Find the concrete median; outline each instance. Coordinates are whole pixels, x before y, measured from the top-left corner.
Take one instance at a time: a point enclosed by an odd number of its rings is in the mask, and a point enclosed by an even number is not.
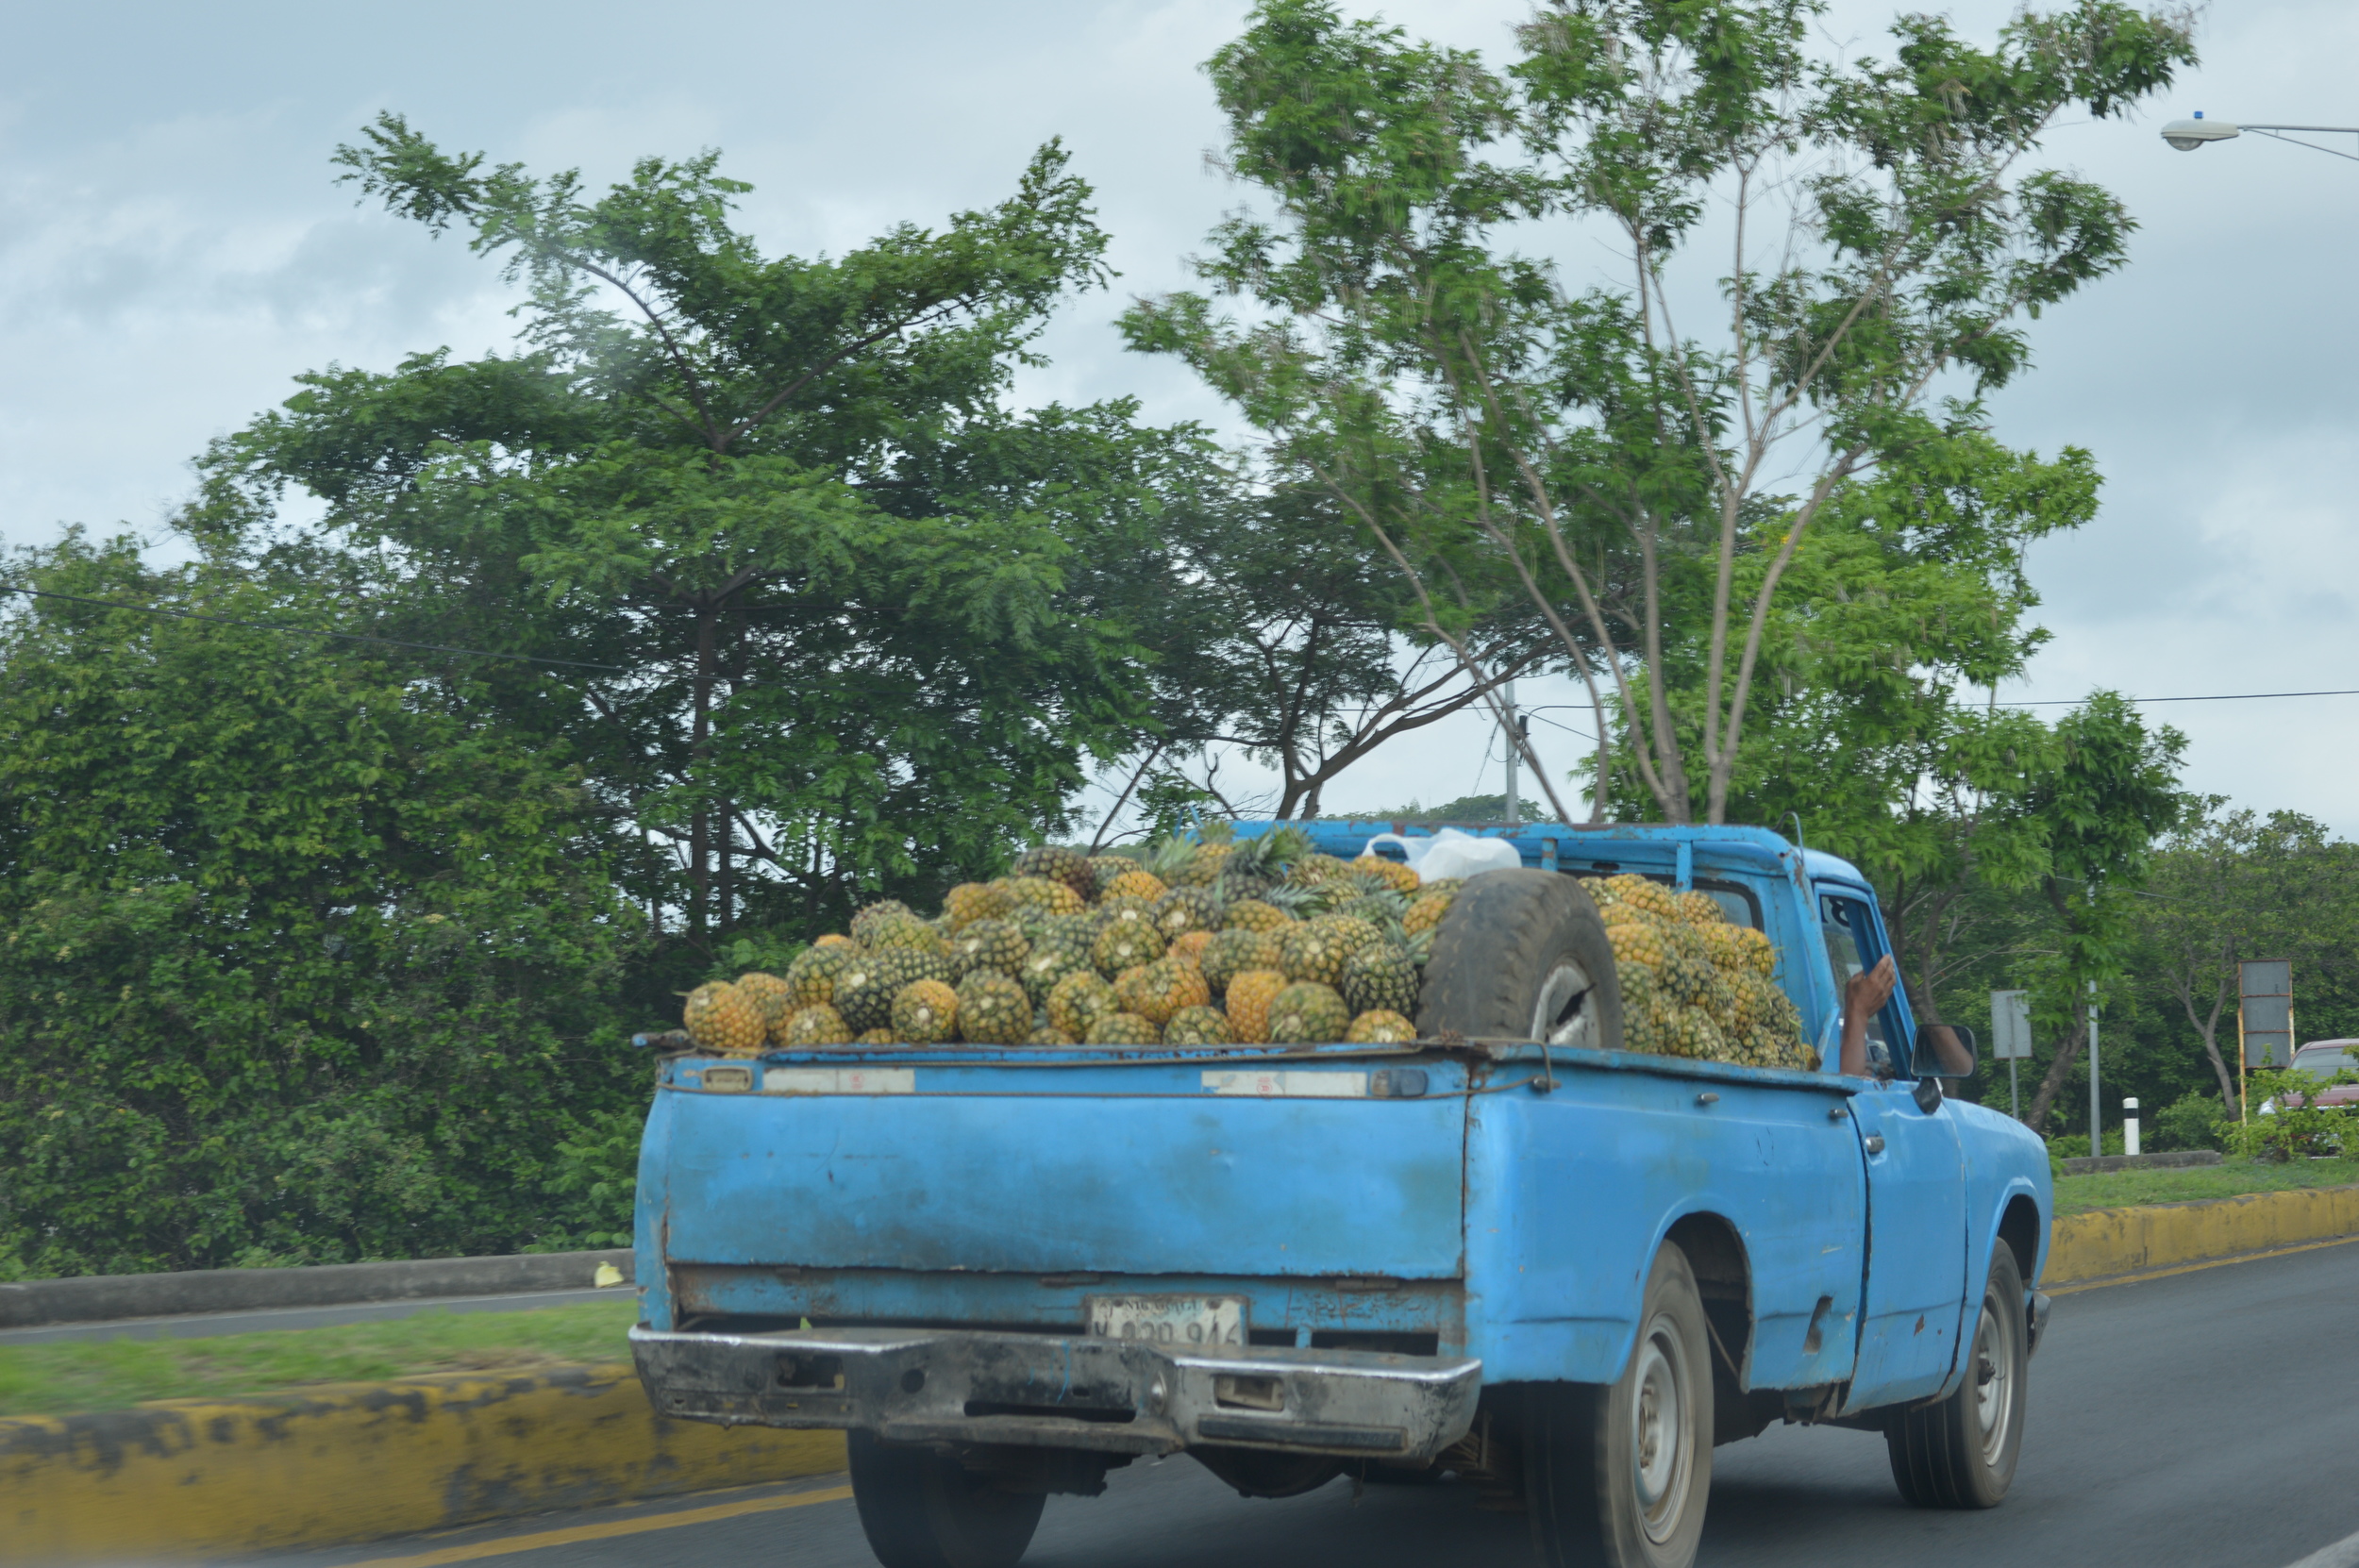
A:
[[[2359,1237],[2359,1186],[2262,1193],[2188,1203],[2107,1209],[2055,1220],[2044,1282],[2055,1289],[2107,1282],[2176,1268]]]
[[[376,1384],[313,1387],[262,1398],[159,1402],[115,1412],[0,1419],[0,1563],[25,1564],[201,1556],[233,1551],[336,1544],[460,1526],[494,1518],[831,1473],[845,1467],[842,1437],[670,1421],[655,1414],[627,1364],[522,1375],[443,1375]]]

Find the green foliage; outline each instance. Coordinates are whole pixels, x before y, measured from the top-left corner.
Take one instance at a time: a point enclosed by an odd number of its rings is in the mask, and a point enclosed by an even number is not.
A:
[[[2327,1076],[2288,1069],[2263,1069],[2247,1072],[2247,1096],[2252,1111],[2241,1124],[2223,1124],[2224,1140],[2233,1151],[2250,1158],[2272,1160],[2300,1159],[2348,1153],[2354,1116],[2350,1107],[2318,1105],[2316,1096],[2322,1090],[2359,1082],[2359,1073],[2346,1068]]]
[[[39,598],[0,625],[0,1270],[22,1276],[502,1252],[530,1243],[546,1228],[538,1194],[560,1140],[644,1105],[645,1066],[619,1047],[627,976],[643,924],[612,896],[581,780],[559,745],[519,746],[464,672],[408,676],[351,643]],[[349,588],[330,561],[260,579],[205,561],[168,573],[142,569],[128,542],[96,549],[77,538],[17,562],[17,580],[53,592],[262,623],[331,626]]]
[[[1088,192],[1053,143],[1037,154],[1008,201],[929,230],[904,224],[835,259],[766,258],[736,225],[731,206],[747,188],[719,174],[717,155],[643,162],[609,192],[443,150],[389,115],[336,158],[361,193],[433,228],[459,231],[527,290],[517,353],[464,364],[421,353],[388,374],[337,369],[304,376],[296,397],[211,451],[209,498],[187,525],[249,555],[267,556],[283,492],[303,490],[326,508],[310,536],[396,562],[396,585],[375,609],[391,634],[615,667],[611,675],[560,664],[486,675],[485,692],[517,733],[566,747],[616,829],[615,873],[640,908],[679,911],[692,947],[673,971],[683,979],[716,960],[719,937],[742,926],[809,937],[882,891],[921,899],[1001,865],[1013,847],[1058,830],[1090,758],[1113,758],[1156,724],[1157,665],[1186,650],[1157,612],[1177,596],[1163,520],[1216,475],[1213,452],[1195,432],[1140,429],[1130,404],[1008,413],[1008,380],[1059,299],[1106,279]]]
[[[2166,1106],[2153,1115],[2151,1129],[2144,1141],[2156,1152],[2225,1149],[2224,1129],[2220,1096],[2203,1090],[2195,1090]]]
[[[2113,196],[2082,179],[2024,166],[2060,116],[2122,114],[2194,58],[2183,22],[2100,0],[2017,18],[1979,49],[1930,16],[1897,21],[1890,61],[1814,54],[1812,0],[1558,0],[1519,30],[1520,56],[1505,72],[1313,0],[1266,0],[1209,68],[1230,123],[1230,164],[1274,209],[1229,219],[1198,270],[1212,291],[1143,303],[1125,319],[1134,347],[1181,356],[1266,436],[1272,470],[1322,482],[1414,587],[1427,629],[1471,668],[1482,661],[1467,637],[1503,582],[1552,627],[1558,655],[1609,703],[1627,742],[1619,760],[1665,819],[1724,821],[1741,765],[1763,646],[1785,575],[1813,529],[1864,494],[1936,475],[1966,434],[1927,417],[1928,388],[1950,375],[1980,392],[2010,381],[2028,362],[2020,321],[2122,265],[2133,223]],[[1571,231],[1629,259],[1625,278],[1575,291],[1531,250]],[[1709,338],[1679,324],[1682,266],[1727,303]],[[1733,214],[1736,254],[1691,258],[1714,211]],[[1226,316],[1213,294],[1248,298],[1249,315]]]
[[[2056,1212],[2059,1217],[2103,1208],[2213,1200],[2247,1193],[2359,1184],[2359,1159],[2308,1159],[2290,1162],[2255,1162],[2234,1157],[2219,1165],[2196,1168],[2132,1170],[2057,1178]]]

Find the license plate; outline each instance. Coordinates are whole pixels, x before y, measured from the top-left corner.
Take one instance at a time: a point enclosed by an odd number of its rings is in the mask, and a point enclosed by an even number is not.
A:
[[[1181,1346],[1244,1346],[1246,1343],[1246,1298],[1238,1296],[1124,1295],[1085,1297],[1084,1307],[1090,1335]]]

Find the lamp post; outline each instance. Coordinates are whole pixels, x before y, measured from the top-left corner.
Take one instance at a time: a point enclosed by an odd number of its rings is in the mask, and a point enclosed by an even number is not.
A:
[[[2284,142],[2359,161],[2359,155],[2301,141],[2286,132],[2359,135],[2359,127],[2238,123],[2205,119],[2200,110],[2191,119],[2174,121],[2165,126],[2160,135],[2176,150],[2192,152],[2210,142],[2234,139],[2248,131],[2266,135]]]

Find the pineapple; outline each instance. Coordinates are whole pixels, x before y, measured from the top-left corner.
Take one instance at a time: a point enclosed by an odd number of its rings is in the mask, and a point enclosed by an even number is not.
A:
[[[1123,1010],[1146,1018],[1160,1028],[1184,1009],[1209,1006],[1211,992],[1200,971],[1180,960],[1165,957],[1126,973],[1115,984],[1116,1001]]]
[[[989,969],[1012,976],[1018,975],[1030,948],[1018,928],[1002,920],[982,919],[966,926],[953,942],[951,956],[954,976],[962,981],[969,974]]]
[[[1142,921],[1118,921],[1108,925],[1100,933],[1092,950],[1093,960],[1101,972],[1112,974],[1162,958],[1166,945],[1163,938],[1152,924]]]
[[[1163,1043],[1171,1045],[1222,1045],[1235,1043],[1226,1015],[1217,1009],[1208,1006],[1183,1008],[1173,1016],[1163,1029]]]
[[[1602,892],[1614,901],[1666,921],[1681,920],[1677,894],[1665,884],[1635,874],[1624,873],[1603,879]],[[1601,890],[1592,887],[1593,895]]]
[[[1327,916],[1288,928],[1281,939],[1281,967],[1291,979],[1332,986],[1339,978],[1345,962],[1356,952],[1381,940],[1377,927],[1364,921],[1347,917]]]
[[[876,952],[873,961],[875,971],[886,983],[890,993],[896,994],[903,986],[920,979],[951,981],[955,975],[948,952],[911,946],[889,946]]]
[[[1203,954],[1210,944],[1215,933],[1195,930],[1184,934],[1170,943],[1165,956],[1178,959],[1200,968]]]
[[[1211,892],[1201,887],[1185,886],[1175,889],[1155,903],[1154,921],[1167,942],[1192,931],[1214,931],[1221,927],[1221,909],[1219,902]]]
[[[794,1009],[832,1003],[838,978],[862,951],[847,942],[829,945],[823,942],[800,954],[790,966],[785,980]]]
[[[1401,925],[1406,915],[1408,905],[1400,895],[1387,891],[1352,897],[1336,905],[1331,912],[1340,917],[1360,919],[1380,929]]]
[[[956,932],[977,921],[988,919],[1005,920],[1012,913],[1013,904],[1002,888],[992,884],[969,882],[953,887],[945,896],[945,913]]]
[[[1117,1010],[1113,986],[1092,969],[1069,974],[1050,990],[1046,1004],[1051,1026],[1077,1041],[1085,1039],[1093,1023],[1102,1014]]]
[[[1156,1025],[1142,1016],[1128,1012],[1116,1011],[1101,1015],[1084,1038],[1084,1043],[1093,1045],[1153,1046],[1162,1043],[1162,1035]]]
[[[960,995],[942,980],[917,980],[901,989],[891,1004],[891,1027],[900,1042],[915,1044],[936,1044],[952,1039],[957,1031]]]
[[[761,1016],[766,1035],[775,1035],[794,1010],[792,991],[781,977],[762,972],[749,972],[740,976],[735,983],[739,991],[750,1000]]]
[[[800,1008],[791,1014],[781,1033],[781,1043],[791,1048],[842,1045],[854,1043],[854,1034],[841,1013],[831,1006],[821,1004]]]
[[[1271,1008],[1278,995],[1291,983],[1283,973],[1275,969],[1254,969],[1236,974],[1225,989],[1226,1009],[1231,1029],[1238,1043],[1249,1044],[1268,1043],[1271,1039]]]
[[[1044,1003],[1057,983],[1072,974],[1084,973],[1095,975],[1095,966],[1088,948],[1047,940],[1031,949],[1018,968],[1017,977],[1036,1003]]]
[[[865,906],[855,913],[849,927],[851,940],[863,945],[871,945],[866,932],[877,923],[900,918],[914,920],[915,916],[906,904],[895,899],[883,899]]]
[[[1338,988],[1354,1014],[1380,1011],[1414,1016],[1421,992],[1416,966],[1405,950],[1386,942],[1376,942],[1352,955],[1342,967]]]
[[[1271,1043],[1313,1044],[1336,1043],[1342,1039],[1351,1016],[1341,995],[1330,986],[1315,982],[1295,982],[1285,987],[1270,1004],[1268,1029]]]
[[[1012,868],[1012,876],[1020,878],[1038,877],[1062,883],[1085,903],[1096,895],[1096,883],[1089,858],[1080,851],[1065,846],[1045,845],[1030,849],[1019,856]]]
[[[903,950],[947,956],[948,945],[942,933],[931,925],[915,917],[888,915],[870,922],[863,941],[873,951]]]
[[[1024,1042],[1027,1046],[1051,1047],[1070,1047],[1079,1043],[1052,1026],[1042,1026],[1032,1029]]]
[[[726,1055],[755,1055],[761,1049],[768,1028],[757,1001],[728,981],[698,986],[688,996],[683,1010],[683,1026],[701,1048]]]
[[[1412,935],[1437,928],[1454,901],[1454,894],[1447,892],[1424,892],[1413,900],[1401,917],[1401,924],[1405,932]]]
[[[1175,887],[1212,888],[1222,878],[1226,863],[1234,852],[1234,845],[1228,843],[1205,843],[1196,849],[1169,879]]]
[[[889,1046],[897,1043],[895,1031],[888,1027],[878,1027],[862,1032],[854,1039],[853,1043],[864,1047]]]
[[[1090,857],[1088,861],[1094,883],[1094,897],[1102,898],[1113,881],[1119,876],[1140,869],[1139,862],[1128,857],[1109,854]]]
[[[1227,905],[1223,919],[1224,929],[1241,928],[1258,931],[1275,930],[1293,923],[1292,917],[1274,906],[1258,898],[1246,898]]]
[[[1155,904],[1146,899],[1125,895],[1109,895],[1096,907],[1092,933],[1093,942],[1096,933],[1117,922],[1133,921],[1153,925],[1155,921]]]
[[[979,1044],[1012,1045],[1022,1043],[1033,1028],[1033,1009],[1029,998],[1018,982],[996,971],[979,970],[963,981],[957,992],[962,1032],[965,1040]]]
[[[1352,869],[1367,880],[1379,882],[1397,893],[1413,894],[1419,891],[1420,879],[1414,869],[1404,863],[1373,855],[1364,854],[1350,863]]]
[[[1351,1021],[1345,1037],[1348,1043],[1412,1043],[1418,1038],[1415,1026],[1400,1012],[1385,1009],[1364,1010]]]
[[[1279,969],[1282,961],[1282,944],[1279,937],[1269,932],[1246,928],[1230,928],[1209,940],[1198,961],[1209,984],[1216,990],[1225,990],[1234,976],[1249,969]]]
[[[815,940],[813,946],[818,948],[838,947],[849,947],[858,945],[849,937],[843,934],[830,932],[824,934]]]
[[[1087,907],[1085,900],[1065,883],[1042,876],[1018,876],[996,885],[1003,888],[1019,911],[1029,909],[1046,916],[1078,913]]]
[[[1168,886],[1154,875],[1134,865],[1106,884],[1101,893],[1101,901],[1115,898],[1140,898],[1151,905],[1169,892]]]
[[[1692,890],[1674,894],[1681,918],[1690,925],[1703,926],[1728,923],[1726,913],[1718,901],[1707,893]]]

